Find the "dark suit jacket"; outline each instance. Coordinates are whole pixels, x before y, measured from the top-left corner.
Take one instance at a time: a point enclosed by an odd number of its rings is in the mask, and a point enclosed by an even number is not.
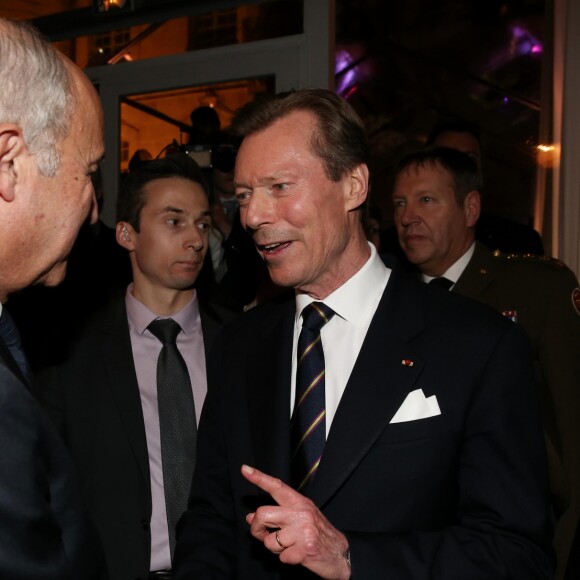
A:
[[[526,331],[533,350],[536,382],[541,404],[541,410],[549,458],[552,502],[556,519],[555,544],[558,560],[558,578],[562,578],[575,530],[580,520],[580,314],[574,305],[573,296],[579,285],[574,275],[562,262],[543,256],[515,255],[495,255],[477,242],[474,254],[452,291],[485,303],[501,313],[515,314],[517,321]]]
[[[104,577],[102,555],[98,549],[99,543],[90,527],[80,496],[75,468],[58,434],[35,399],[0,357],[0,578],[26,580],[61,580],[65,579],[84,580]]]
[[[152,511],[148,454],[141,402],[134,366],[124,298],[119,298],[98,314],[82,332],[64,363],[43,373],[39,381],[48,412],[57,424],[80,472],[82,491],[91,516],[101,536],[111,580],[146,579],[149,573],[151,540],[149,525]],[[226,313],[200,304],[200,309],[205,348],[207,354]]]
[[[347,535],[351,549],[353,578],[410,580],[547,579],[552,574],[546,460],[534,393],[530,352],[523,331],[486,307],[423,284],[398,271],[393,271],[337,410],[317,474],[307,494],[335,526]],[[303,568],[284,565],[249,535],[245,515],[257,507],[273,501],[243,479],[239,469],[244,462],[288,482],[290,458],[290,383],[294,302],[283,305],[268,305],[252,310],[226,329],[218,341],[221,357],[211,358],[209,390],[199,428],[198,451],[190,507],[181,520],[174,565],[177,580],[270,579],[297,575]],[[421,388],[426,396],[436,395],[442,414],[427,419],[389,424],[410,391]]]

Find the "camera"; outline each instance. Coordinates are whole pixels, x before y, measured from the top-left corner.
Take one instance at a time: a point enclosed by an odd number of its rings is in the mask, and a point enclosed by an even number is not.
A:
[[[233,170],[237,152],[237,148],[231,144],[218,144],[213,146],[209,145],[195,145],[188,144],[181,146],[181,151],[185,153],[195,160],[202,169],[214,169],[223,172],[228,172]]]

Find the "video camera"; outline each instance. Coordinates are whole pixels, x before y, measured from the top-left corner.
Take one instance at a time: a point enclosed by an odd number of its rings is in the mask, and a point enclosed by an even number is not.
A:
[[[231,143],[220,143],[213,145],[208,145],[192,144],[188,143],[180,146],[179,151],[188,155],[199,165],[205,177],[206,187],[211,205],[215,202],[214,170],[226,173],[234,170],[235,163],[238,147]]]
[[[222,172],[228,172],[233,170],[237,152],[237,147],[231,144],[218,144],[213,146],[209,145],[197,145],[185,144],[180,147],[181,152],[185,153],[195,160],[202,169],[215,169]]]

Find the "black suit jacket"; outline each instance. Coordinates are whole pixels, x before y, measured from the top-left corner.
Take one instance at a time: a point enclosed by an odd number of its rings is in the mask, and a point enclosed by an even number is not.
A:
[[[57,424],[80,472],[82,490],[92,520],[98,529],[104,549],[111,580],[146,579],[149,573],[151,540],[149,524],[152,510],[148,453],[142,408],[134,365],[124,297],[112,302],[85,327],[63,364],[43,372],[38,381],[48,412]],[[219,328],[228,314],[200,304],[200,311],[206,356]]]
[[[370,327],[331,426],[324,454],[308,494],[334,525],[347,535],[351,549],[353,578],[409,580],[548,579],[552,572],[546,462],[534,391],[529,346],[522,331],[483,305],[425,285],[394,269]],[[182,518],[174,565],[177,580],[271,579],[301,574],[301,567],[284,566],[249,535],[245,515],[257,507],[273,501],[243,479],[239,469],[244,462],[288,482],[290,458],[290,384],[294,302],[283,305],[268,305],[248,312],[221,335],[217,351],[223,354],[211,360],[209,390],[199,428],[198,451],[190,508]],[[442,414],[430,418],[395,424],[389,423],[409,393],[417,389],[437,398]]]
[[[82,580],[105,577],[102,556],[96,536],[91,528],[80,496],[75,468],[58,434],[40,406],[24,385],[9,368],[4,359],[0,357],[0,578],[26,580],[58,580],[69,579]]]

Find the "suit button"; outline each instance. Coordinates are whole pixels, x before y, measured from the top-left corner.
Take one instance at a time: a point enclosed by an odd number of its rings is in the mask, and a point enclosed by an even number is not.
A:
[[[147,520],[143,519],[141,521],[141,525],[142,529],[146,530],[149,529],[149,522]]]

